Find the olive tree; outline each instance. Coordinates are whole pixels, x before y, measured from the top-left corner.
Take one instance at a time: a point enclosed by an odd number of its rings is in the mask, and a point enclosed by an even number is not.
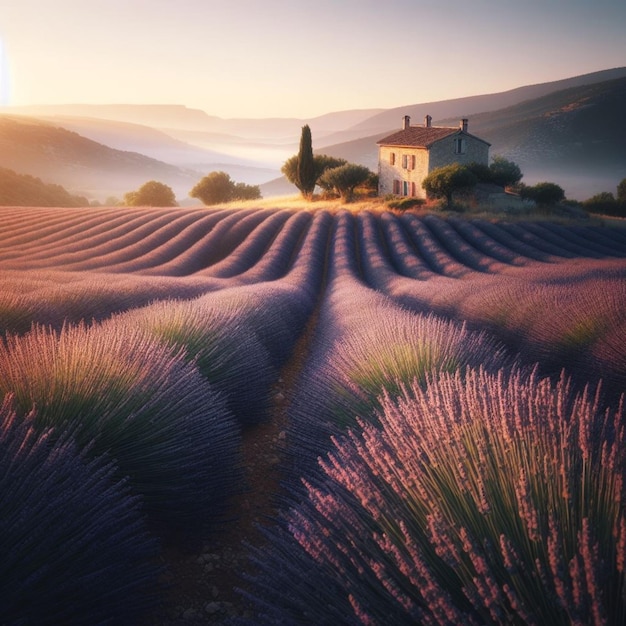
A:
[[[489,167],[491,182],[497,185],[504,187],[514,186],[521,181],[523,175],[519,166],[515,163],[495,154]]]
[[[162,183],[152,180],[142,185],[138,190],[129,192],[124,195],[124,204],[128,206],[141,206],[166,207],[177,206],[175,195],[172,189],[168,186]]]
[[[353,197],[355,188],[368,180],[371,174],[370,170],[366,167],[360,165],[349,163],[326,170],[322,175],[319,183],[328,188],[335,190],[344,202],[349,202]]]
[[[474,187],[478,180],[476,176],[468,167],[456,163],[435,169],[423,180],[422,185],[428,195],[438,198],[445,198],[447,207],[451,206],[454,193]]]
[[[564,200],[565,196],[564,190],[557,184],[550,182],[540,182],[533,186],[523,186],[520,190],[520,198],[527,199],[534,201],[540,206],[552,206]]]
[[[328,190],[320,180],[324,172],[328,169],[340,166],[348,162],[344,159],[338,158],[322,154],[318,155],[314,155],[313,159],[315,174],[315,184],[320,186],[324,189]],[[298,175],[298,153],[288,158],[284,163],[281,170],[289,182],[293,184],[300,190]]]
[[[189,193],[190,197],[199,199],[206,205],[218,204],[230,202],[236,200],[246,200],[257,199],[261,197],[260,191],[258,186],[254,186],[243,183],[235,183],[227,173],[222,171],[214,171],[201,179],[193,188]]]

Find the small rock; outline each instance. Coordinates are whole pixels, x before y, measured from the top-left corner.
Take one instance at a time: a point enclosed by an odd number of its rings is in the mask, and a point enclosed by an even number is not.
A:
[[[193,608],[188,608],[183,612],[182,617],[183,620],[188,621],[198,619],[199,615],[197,610]]]
[[[210,602],[205,605],[205,612],[212,615],[218,613],[221,609],[220,603],[216,602]]]
[[[279,440],[285,440],[287,436],[287,434],[285,430],[283,430],[279,432],[278,437]]]
[[[277,392],[274,397],[275,401],[279,402],[283,402],[285,399],[285,397],[283,393],[281,392]]]

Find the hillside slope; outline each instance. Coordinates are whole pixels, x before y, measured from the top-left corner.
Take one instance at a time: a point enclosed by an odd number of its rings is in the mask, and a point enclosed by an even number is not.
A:
[[[362,137],[366,133],[371,135],[395,128],[404,115],[410,115],[415,121],[423,119],[426,114],[433,116],[433,121],[445,119],[449,117],[468,117],[480,113],[494,111],[516,105],[529,100],[536,99],[555,92],[626,77],[626,66],[587,74],[556,81],[520,87],[503,92],[453,99],[442,101],[417,104],[389,109],[364,121],[350,131],[360,131]]]
[[[498,152],[526,164],[539,160],[543,164],[553,163],[566,166],[611,167],[617,164],[626,167],[626,127],[623,118],[626,107],[626,77],[596,84],[576,87],[557,92],[497,111],[475,115],[471,119],[472,132],[486,138]],[[443,120],[444,125],[455,120]]]
[[[83,197],[71,195],[62,186],[55,184],[46,184],[38,178],[29,175],[19,174],[9,169],[0,168],[0,206],[30,206],[53,207],[85,207],[89,201]]]
[[[601,191],[614,191],[618,181],[626,176],[626,126],[623,120],[623,113],[626,109],[626,76],[604,82],[573,87],[528,100],[503,109],[475,114],[469,117],[469,131],[491,143],[490,154],[503,156],[518,163],[524,173],[524,181],[531,184],[540,180],[552,180],[565,188],[568,197],[583,199]],[[317,150],[324,153],[364,165],[375,171],[377,166],[377,140],[400,126],[401,115],[392,127],[383,132]],[[435,125],[456,126],[459,120],[455,118],[434,118]],[[413,124],[421,124],[422,118],[412,119]]]
[[[39,177],[46,182],[60,184],[72,191],[91,198],[112,195],[121,195],[152,179],[168,184],[178,194],[187,192],[201,177],[200,173],[184,170],[137,153],[118,150],[103,145],[60,127],[31,118],[14,116],[0,116],[0,167],[11,169],[19,173]]]

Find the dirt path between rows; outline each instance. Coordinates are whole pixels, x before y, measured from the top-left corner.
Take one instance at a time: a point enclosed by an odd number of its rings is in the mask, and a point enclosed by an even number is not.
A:
[[[289,396],[305,361],[314,332],[317,316],[313,316],[271,391],[271,405],[270,420],[243,430],[241,450],[247,490],[232,500],[227,516],[230,521],[212,537],[199,546],[185,548],[179,544],[166,546],[163,552],[163,560],[167,570],[166,582],[169,588],[164,599],[164,606],[145,621],[146,626],[166,626],[222,623],[233,617],[253,617],[253,609],[235,589],[246,585],[241,576],[242,572],[251,571],[247,544],[262,545],[264,538],[258,527],[271,525],[276,515],[275,497],[281,490],[280,468],[282,451],[286,444]]]

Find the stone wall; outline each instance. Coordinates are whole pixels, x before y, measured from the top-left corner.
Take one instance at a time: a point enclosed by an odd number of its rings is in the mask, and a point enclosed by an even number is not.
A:
[[[466,165],[473,162],[480,163],[488,166],[489,154],[489,145],[468,135],[455,134],[445,138],[433,144],[430,149],[429,172],[434,169],[455,163]],[[466,151],[463,155],[455,153],[455,138],[463,137],[466,141]]]
[[[393,180],[415,184],[415,197],[425,198],[426,194],[421,184],[428,172],[428,165],[429,159],[427,150],[423,148],[416,148],[379,146],[379,196],[385,196],[394,193],[393,186]],[[415,167],[402,168],[403,156],[410,158],[415,156]],[[391,164],[390,157],[391,153],[395,154],[395,164]]]
[[[456,133],[433,144],[430,149],[393,146],[379,146],[379,161],[378,165],[379,183],[379,196],[383,197],[387,195],[407,195],[426,199],[426,194],[422,186],[423,179],[434,169],[455,163],[468,164],[472,162],[482,163],[488,166],[489,156],[489,145],[466,134]],[[402,188],[399,194],[394,194],[394,179],[401,183],[407,182],[409,187],[409,194],[404,194]],[[455,139],[460,137],[466,140],[466,151],[462,154],[455,153]],[[403,155],[410,157],[415,156],[415,167],[403,168]],[[391,153],[395,154],[395,164],[391,163]]]

